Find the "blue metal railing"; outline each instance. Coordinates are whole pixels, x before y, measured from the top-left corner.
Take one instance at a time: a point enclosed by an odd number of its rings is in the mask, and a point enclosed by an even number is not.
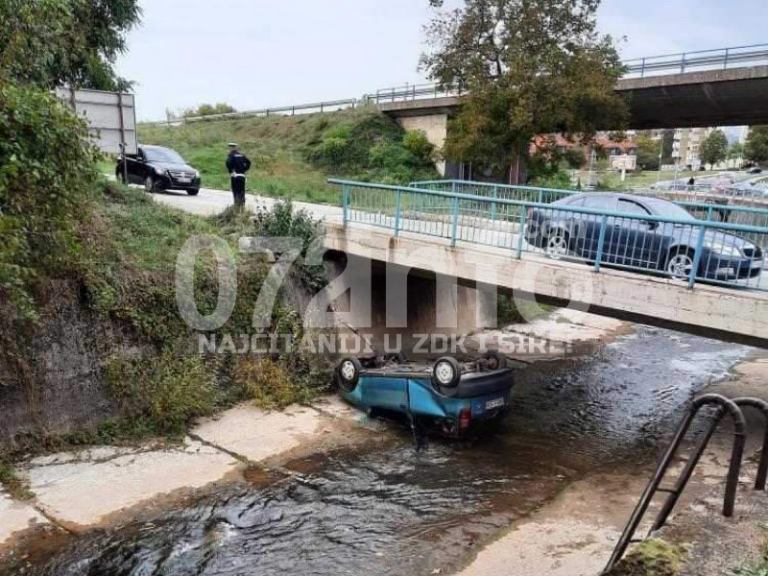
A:
[[[749,288],[767,291],[762,282],[768,226],[749,226],[724,222],[655,216],[642,214],[599,210],[527,200],[516,200],[407,186],[392,186],[332,179],[330,183],[342,186],[345,225],[360,224],[392,230],[395,236],[407,234],[447,239],[453,247],[460,242],[505,249],[518,259],[527,254],[543,255],[555,260],[574,260],[589,263],[598,273],[604,266],[660,274],[684,281],[692,288],[696,282]]]
[[[678,194],[673,191],[646,190],[633,191],[626,194],[645,196],[668,200],[684,208],[697,218],[707,221],[715,221],[748,226],[768,227],[768,203],[725,204],[730,201],[741,201],[737,198],[723,197],[717,195],[701,196],[703,202],[682,200],[690,196],[683,194]],[[432,180],[410,183],[410,187],[432,190],[457,192],[470,195],[520,201],[531,201],[541,203],[551,203],[584,191],[576,190],[558,189],[456,180]]]

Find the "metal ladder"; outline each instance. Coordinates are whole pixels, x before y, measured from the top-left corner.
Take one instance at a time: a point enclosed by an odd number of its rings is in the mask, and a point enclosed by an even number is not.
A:
[[[634,537],[647,512],[652,500],[658,492],[669,494],[650,531],[652,533],[664,526],[679,500],[711,439],[726,414],[730,416],[734,424],[734,439],[724,498],[723,515],[729,517],[733,516],[746,438],[747,425],[741,407],[753,407],[761,411],[766,421],[766,432],[755,486],[755,490],[765,490],[768,473],[768,403],[758,399],[748,398],[730,400],[720,395],[710,394],[697,398],[688,411],[641,497],[603,573],[607,574],[624,557],[629,545],[643,541]],[[701,409],[708,406],[717,407],[705,432],[696,446],[694,451],[673,488],[663,488],[661,485],[691,425]]]

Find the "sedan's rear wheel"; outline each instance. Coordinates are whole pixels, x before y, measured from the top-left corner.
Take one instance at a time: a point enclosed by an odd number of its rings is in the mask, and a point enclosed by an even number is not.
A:
[[[687,252],[676,252],[670,255],[666,266],[666,270],[673,278],[680,279],[689,279],[693,272],[694,262],[693,253]]]
[[[547,239],[546,244],[546,252],[549,257],[556,260],[563,258],[569,254],[569,244],[567,236],[562,231],[558,230],[555,234]]]
[[[449,357],[442,357],[434,365],[433,369],[432,382],[434,388],[440,393],[446,396],[452,396],[456,394],[459,388],[459,384],[461,379],[461,366],[455,358]]]
[[[156,188],[156,185],[153,177],[151,176],[147,176],[145,180],[145,190],[147,193],[151,193],[155,192]]]

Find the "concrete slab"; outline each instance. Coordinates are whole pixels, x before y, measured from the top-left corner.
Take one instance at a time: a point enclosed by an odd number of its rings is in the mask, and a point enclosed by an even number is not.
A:
[[[512,326],[508,329],[512,332],[532,337],[561,342],[588,341],[597,341],[612,333],[620,330],[626,324],[621,321],[573,310],[557,310],[546,318],[539,319],[529,324]]]
[[[30,528],[48,523],[46,519],[31,506],[25,503],[13,499],[7,494],[0,489],[0,547],[10,541],[14,534]]]
[[[102,448],[97,451],[97,459],[80,458],[72,459],[69,455],[33,460],[23,472],[38,502],[44,510],[59,521],[74,528],[96,524],[111,514],[183,488],[198,488],[219,480],[239,465],[238,461],[227,454],[198,442],[187,440],[184,446],[157,450],[140,451],[115,448]]]
[[[321,413],[314,409],[302,407],[291,407],[282,412],[268,412],[250,405],[242,405],[224,413],[220,418],[210,419],[201,422],[191,433],[211,444],[255,462],[292,450],[300,446],[303,438],[321,433],[325,422]]]

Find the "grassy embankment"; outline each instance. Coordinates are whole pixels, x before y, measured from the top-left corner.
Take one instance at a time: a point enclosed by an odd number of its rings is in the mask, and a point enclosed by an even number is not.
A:
[[[257,332],[252,326],[254,304],[271,265],[261,256],[240,254],[236,247],[241,236],[291,236],[303,238],[307,246],[321,231],[304,213],[294,213],[289,205],[281,205],[257,225],[249,217],[230,212],[214,218],[201,218],[158,205],[142,192],[103,182],[100,197],[83,209],[86,214],[78,231],[78,247],[66,272],[40,281],[76,284],[84,311],[119,328],[115,331],[129,336],[133,352],[125,353],[124,341],[100,341],[101,383],[117,408],[117,416],[101,423],[97,429],[81,430],[62,437],[51,437],[43,430],[37,432],[34,446],[24,441],[24,449],[59,448],[73,445],[112,442],[151,436],[175,436],[184,433],[188,424],[198,417],[210,415],[236,402],[251,399],[262,407],[279,408],[297,402],[308,402],[331,383],[328,360],[297,351],[269,357],[229,354],[195,354],[194,332],[181,318],[176,300],[175,271],[180,247],[193,235],[214,235],[226,240],[236,258],[238,287],[236,305],[228,321],[215,334],[249,335]],[[195,299],[199,312],[204,315],[214,312],[220,291],[218,268],[211,252],[203,250],[195,262]],[[304,335],[301,316],[285,288],[280,290],[271,323],[282,334]],[[300,289],[315,292],[325,279],[322,267],[307,266],[299,259],[292,281]],[[32,368],[20,384],[35,390],[47,379],[33,370],[42,368],[33,358],[26,339],[19,339],[16,355]],[[20,318],[4,318],[3,327],[31,337],[44,329],[44,324]],[[48,299],[36,302],[42,319],[58,306],[56,293]],[[0,453],[0,484],[14,484],[2,462]]]
[[[340,191],[326,182],[328,177],[344,177],[358,180],[405,184],[412,180],[437,178],[433,163],[434,150],[421,132],[406,132],[393,120],[377,111],[365,108],[321,114],[249,118],[223,122],[205,122],[186,124],[176,127],[139,125],[139,138],[142,143],[167,146],[176,150],[203,174],[203,186],[229,190],[229,179],[225,166],[228,142],[236,141],[254,164],[248,178],[248,190],[273,197],[319,203],[340,204]]]

